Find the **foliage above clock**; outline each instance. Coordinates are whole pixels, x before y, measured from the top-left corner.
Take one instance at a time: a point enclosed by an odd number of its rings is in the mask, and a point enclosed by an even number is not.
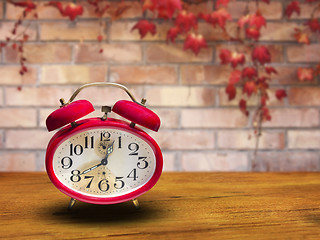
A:
[[[238,99],[240,109],[245,115],[249,114],[246,101],[254,96],[257,102],[253,115],[254,125],[259,126],[262,120],[271,120],[268,105],[270,91],[269,86],[273,76],[278,73],[272,65],[272,55],[268,45],[260,43],[261,31],[268,29],[268,22],[264,15],[262,4],[270,4],[270,0],[245,1],[246,6],[241,16],[233,16],[228,7],[237,0],[218,0],[214,1],[196,0],[143,0],[138,2],[141,6],[144,17],[136,22],[131,31],[137,31],[143,40],[146,36],[157,34],[158,23],[167,22],[170,26],[166,36],[167,44],[173,44],[183,41],[183,50],[193,52],[196,56],[209,46],[221,40],[238,43],[235,48],[222,48],[219,53],[221,64],[231,66],[229,81],[225,89],[229,99]],[[106,1],[102,0],[70,1],[49,1],[43,2],[29,0],[23,1],[8,0],[9,3],[22,9],[22,15],[15,23],[10,35],[5,41],[1,43],[1,47],[9,46],[19,52],[21,68],[19,73],[22,75],[29,70],[26,65],[28,59],[25,58],[23,50],[24,44],[29,38],[26,30],[29,25],[22,25],[23,21],[37,20],[38,16],[37,8],[41,5],[48,8],[54,8],[60,13],[62,17],[75,22],[89,8],[100,20],[100,32],[97,36],[97,44],[104,40],[102,20],[108,15],[114,22],[132,7],[129,1]],[[303,10],[301,4],[309,4],[313,9],[308,19],[304,19],[299,26],[294,28],[292,38],[303,44],[308,44],[318,37],[320,30],[319,14],[320,6],[319,1],[313,0],[292,1],[283,1],[284,9],[284,16],[289,22],[291,17],[301,14]],[[311,81],[319,75],[320,64],[316,64],[308,66],[301,66],[297,72],[297,78],[301,81]],[[199,27],[200,23],[206,24],[206,28],[218,29],[220,35],[219,40],[215,41],[203,32],[203,28]],[[203,2],[212,2],[213,8],[198,13],[193,6]],[[276,98],[281,101],[286,95],[285,89],[279,89],[274,93]],[[17,34],[19,28],[25,28]],[[98,52],[103,53],[103,47]],[[251,3],[255,3],[253,8]]]

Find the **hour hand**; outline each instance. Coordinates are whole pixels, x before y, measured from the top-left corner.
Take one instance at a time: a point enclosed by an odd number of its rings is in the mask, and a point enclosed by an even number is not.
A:
[[[83,174],[85,174],[93,170],[102,165],[102,163],[100,163],[92,167],[87,169],[80,173],[80,175]]]

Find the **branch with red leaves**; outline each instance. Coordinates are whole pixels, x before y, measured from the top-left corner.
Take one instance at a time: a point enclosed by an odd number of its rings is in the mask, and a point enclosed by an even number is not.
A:
[[[187,5],[201,3],[208,0],[140,0],[145,18],[141,19],[132,27],[131,31],[138,31],[142,40],[149,34],[153,35],[157,34],[156,20],[167,21],[172,25],[167,32],[166,40],[168,44],[174,44],[178,38],[184,41],[183,47],[184,51],[192,51],[196,56],[204,49],[208,47],[207,41],[198,27],[200,22],[207,24],[207,28],[219,28],[226,41],[236,42],[250,50],[250,57],[246,57],[243,52],[236,50],[222,49],[219,54],[222,65],[230,65],[232,69],[226,91],[230,101],[234,99],[239,95],[239,108],[247,117],[249,114],[247,100],[254,96],[258,99],[253,115],[254,123],[258,130],[262,121],[272,120],[268,109],[269,87],[273,74],[278,74],[271,64],[272,57],[267,47],[259,44],[262,29],[267,27],[267,22],[260,9],[260,1],[269,4],[271,0],[255,0],[256,8],[253,13],[249,13],[248,8],[250,1],[246,1],[248,5],[243,15],[237,20],[237,33],[227,31],[227,23],[234,20],[228,10],[229,0],[214,0],[214,9],[195,14]],[[10,4],[23,9],[23,14],[17,21],[10,37],[6,41],[1,43],[2,48],[11,43],[13,48],[20,52],[21,75],[27,71],[25,64],[26,60],[23,56],[23,44],[28,38],[24,30],[21,35],[16,34],[18,28],[30,13],[37,19],[37,6],[40,2],[31,0],[21,1],[7,0]],[[113,21],[121,17],[124,12],[130,8],[130,4],[123,1],[87,0],[88,5],[92,7],[96,15],[100,20],[100,33],[97,37],[98,42],[103,42],[103,29],[102,19],[107,12]],[[309,19],[296,29],[293,37],[300,43],[309,44],[313,35],[320,35],[320,21],[316,14],[320,9],[320,3],[316,0],[304,0],[306,4],[312,4],[313,10]],[[83,6],[79,3],[55,1],[49,1],[44,6],[56,8],[62,16],[74,21],[83,14]],[[320,74],[320,63],[315,66],[302,67],[298,68],[297,76],[300,81],[311,81]],[[286,17],[290,18],[301,13],[301,1],[289,0],[284,13]],[[286,95],[285,89],[280,89],[275,92],[275,97],[281,101]]]

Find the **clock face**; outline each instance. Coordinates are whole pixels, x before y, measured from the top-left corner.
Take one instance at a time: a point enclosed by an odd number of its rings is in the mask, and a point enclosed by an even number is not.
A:
[[[52,161],[52,165],[53,171],[58,180],[65,186],[75,192],[80,194],[97,198],[109,198],[121,196],[132,192],[146,184],[152,177],[156,168],[156,158],[154,152],[149,144],[137,135],[120,129],[107,127],[100,127],[82,131],[77,133],[61,142],[55,151]]]

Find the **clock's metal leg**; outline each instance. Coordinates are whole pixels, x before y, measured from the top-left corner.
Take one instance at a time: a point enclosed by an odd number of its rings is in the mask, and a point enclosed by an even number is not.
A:
[[[137,199],[133,199],[132,201],[133,201],[134,206],[138,209],[140,207],[139,203]]]
[[[68,210],[71,210],[74,205],[76,201],[76,199],[71,198],[69,203]]]

